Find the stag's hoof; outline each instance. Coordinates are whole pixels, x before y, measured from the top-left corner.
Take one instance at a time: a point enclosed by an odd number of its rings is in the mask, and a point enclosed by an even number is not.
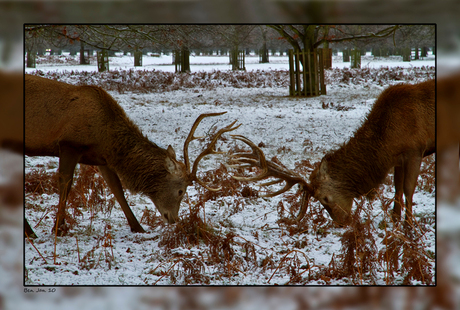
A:
[[[30,226],[28,222],[26,220],[25,225],[24,236],[26,239],[29,238],[37,238],[37,236],[34,232],[32,228]]]
[[[24,232],[24,235],[25,239],[29,238],[33,239],[37,238],[37,236],[34,232],[28,233],[29,232]]]
[[[136,233],[146,233],[146,231],[141,227],[143,226],[137,225],[135,227],[131,227],[131,232]]]
[[[391,216],[393,223],[397,223],[400,222],[401,218],[401,217],[400,213],[396,212],[393,209]]]
[[[62,223],[56,228],[57,223],[55,226],[54,225],[51,231],[52,235],[57,235],[55,236],[61,237],[67,235],[67,234],[69,230],[69,226],[64,223]]]

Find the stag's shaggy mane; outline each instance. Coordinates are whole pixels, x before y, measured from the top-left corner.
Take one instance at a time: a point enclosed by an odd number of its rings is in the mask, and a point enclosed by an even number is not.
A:
[[[111,118],[111,122],[106,125],[107,138],[112,146],[111,151],[111,156],[107,156],[107,162],[110,167],[117,171],[120,178],[127,189],[134,193],[144,193],[155,194],[167,185],[157,181],[163,179],[167,176],[168,172],[165,168],[165,160],[168,155],[166,150],[158,146],[143,135],[139,127],[132,122],[128,117],[125,112],[109,94],[105,92],[102,88],[94,86],[80,86],[96,93],[103,114]]]

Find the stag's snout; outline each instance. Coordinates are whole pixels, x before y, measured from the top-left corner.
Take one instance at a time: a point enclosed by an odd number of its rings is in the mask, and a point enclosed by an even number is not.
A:
[[[179,219],[179,218],[178,214],[174,214],[171,212],[164,212],[162,215],[163,219],[165,223],[172,224],[176,223]]]
[[[333,220],[336,223],[340,226],[347,226],[350,222],[350,215],[348,211],[347,211],[339,205],[337,204],[331,207],[327,205],[323,204],[322,204]]]
[[[327,162],[323,159],[320,163],[316,163],[313,171],[310,176],[310,180],[312,188],[311,191],[313,197],[321,203],[335,223],[341,226],[345,226],[349,224],[353,198],[339,190],[340,184],[330,177],[327,166]]]

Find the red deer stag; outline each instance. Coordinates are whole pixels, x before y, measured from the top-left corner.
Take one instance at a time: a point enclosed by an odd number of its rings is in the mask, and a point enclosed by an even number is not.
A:
[[[412,217],[412,199],[420,169],[422,158],[435,152],[435,81],[431,80],[413,85],[403,84],[391,86],[382,92],[362,125],[349,140],[337,150],[327,153],[311,174],[308,182],[298,175],[272,162],[266,160],[261,150],[248,139],[241,136],[232,136],[246,143],[253,149],[253,153],[240,153],[232,155],[233,167],[244,168],[252,165],[262,169],[261,175],[249,178],[235,176],[236,180],[255,181],[277,176],[278,180],[262,185],[269,185],[286,181],[285,187],[279,191],[265,196],[274,196],[286,191],[298,182],[304,192],[302,206],[297,219],[302,219],[306,211],[309,198],[312,196],[321,202],[334,221],[345,226],[349,221],[353,199],[364,195],[368,195],[383,182],[390,169],[394,167],[395,196],[394,207],[392,216],[394,221],[399,220],[403,203],[403,192],[405,197],[406,222],[410,224]]]
[[[77,86],[26,74],[25,81],[25,154],[31,156],[59,156],[59,185],[60,199],[53,232],[61,235],[66,233],[65,218],[65,207],[68,194],[71,188],[74,170],[77,163],[97,166],[108,186],[114,194],[124,213],[133,232],[144,232],[127,203],[124,195],[121,180],[126,188],[133,192],[139,192],[148,196],[153,202],[165,221],[175,223],[178,219],[179,206],[188,186],[194,181],[211,190],[220,190],[211,188],[197,178],[197,170],[199,161],[208,154],[217,154],[214,147],[218,139],[223,133],[234,130],[240,126],[234,126],[236,121],[218,131],[211,143],[197,158],[191,167],[188,156],[188,144],[196,138],[194,133],[201,120],[206,117],[221,115],[227,112],[200,115],[195,122],[184,144],[184,156],[185,164],[177,161],[175,152],[171,146],[166,149],[161,148],[147,139],[111,96],[100,87],[90,86]],[[26,231],[29,235],[33,232],[26,221]]]

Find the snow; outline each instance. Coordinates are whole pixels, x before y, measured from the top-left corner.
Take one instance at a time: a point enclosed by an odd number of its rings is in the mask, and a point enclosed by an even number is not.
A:
[[[203,273],[212,285],[261,285],[286,284],[291,280],[283,262],[284,257],[291,264],[318,266],[313,272],[329,265],[333,256],[337,258],[342,246],[340,239],[345,229],[328,226],[324,231],[308,231],[291,235],[278,221],[277,205],[283,204],[288,218],[289,203],[287,194],[272,198],[249,198],[226,196],[207,201],[199,214],[221,236],[234,232],[235,263],[239,263],[239,270],[228,276],[221,271],[223,267],[217,264],[206,264],[207,254],[205,244],[181,246],[169,251],[158,243],[175,226],[160,223],[155,227],[142,224],[148,233],[142,234],[131,233],[124,215],[117,203],[110,212],[97,212],[94,217],[85,209],[78,217],[78,223],[68,236],[56,238],[57,265],[53,263],[55,239],[50,233],[54,220],[53,206],[57,204],[58,196],[54,194],[35,197],[26,193],[26,216],[34,228],[38,237],[34,242],[36,249],[28,242],[24,243],[25,251],[26,285],[159,285],[186,284],[180,268],[187,261],[203,261]],[[301,98],[289,97],[287,87],[242,88],[220,87],[210,90],[195,87],[166,92],[144,93],[127,92],[122,94],[114,91],[109,92],[149,139],[162,146],[172,145],[181,161],[183,143],[194,120],[202,113],[224,111],[228,112],[217,118],[205,119],[198,129],[197,135],[206,135],[214,125],[222,127],[236,120],[243,125],[233,133],[246,136],[257,144],[264,142],[263,150],[269,160],[275,155],[289,169],[295,169],[295,163],[306,159],[313,163],[319,161],[325,153],[345,142],[360,125],[377,97],[388,84],[380,85],[379,81],[354,84],[346,84],[333,79],[327,87],[327,95],[313,98]],[[376,68],[397,67],[406,68],[435,66],[434,57],[405,64],[398,58],[374,60],[369,54],[362,61],[362,67]],[[418,218],[425,216],[435,218],[435,193],[418,189],[414,196],[414,212]],[[191,56],[191,71],[229,70],[228,57]],[[259,64],[257,57],[247,58],[246,70],[288,70],[287,56],[270,56],[270,64]],[[128,202],[139,221],[146,208],[157,213],[154,205],[147,197],[126,193]],[[174,71],[170,55],[160,57],[143,57],[144,66],[136,69]],[[38,168],[53,171],[57,171],[57,158],[25,157],[26,173]],[[191,207],[198,203],[203,192],[199,184],[188,187],[188,199],[183,199],[180,217],[188,217]],[[37,65],[37,69],[46,72],[97,71],[96,66],[50,65]],[[228,160],[225,155],[212,155],[200,164],[199,171],[212,171]],[[428,252],[436,254],[435,229],[433,225],[423,225],[426,231],[422,241]],[[110,70],[132,70],[133,58],[129,56],[111,57]],[[371,212],[375,228],[385,219],[379,199],[365,205],[373,208]],[[243,261],[247,253],[243,245],[246,241],[254,246],[257,264]],[[225,151],[244,145],[225,136],[229,139],[218,141],[218,148]],[[206,141],[193,141],[190,156],[192,161],[205,146]],[[377,266],[375,285],[385,285],[385,266]],[[385,246],[381,243],[386,232],[378,229],[372,234],[379,251]],[[347,285],[352,283],[352,278],[330,279],[329,285]],[[338,56],[333,58],[333,67],[338,69],[350,66]],[[394,194],[392,186],[383,185],[383,197],[391,199]],[[312,285],[325,285],[326,281],[319,279],[306,282],[306,271],[303,284]],[[113,247],[102,246],[108,228]],[[262,268],[263,260],[270,257],[274,264],[271,268]],[[309,209],[322,210],[317,201],[311,201]],[[83,264],[83,256],[94,253],[92,266],[89,259]],[[432,275],[435,276],[435,259],[429,259]],[[374,284],[366,275],[360,282],[365,285]],[[394,284],[401,284],[404,275],[397,274]],[[441,216],[442,221],[449,222],[449,213]],[[322,212],[328,224],[331,220],[327,213]],[[171,276],[171,270],[176,272],[175,283]],[[25,73],[34,73],[34,69],[27,68]],[[249,184],[251,188],[258,189],[257,184]],[[37,249],[46,260],[38,254]]]
[[[172,55],[161,54],[160,58],[144,55],[142,60],[143,64],[141,67],[134,67],[134,56],[118,56],[110,57],[109,70],[115,70],[132,69],[136,70],[153,69],[168,72],[175,72],[175,66],[172,61]],[[409,62],[402,62],[402,56],[378,57],[372,57],[369,52],[364,56],[362,56],[361,67],[378,68],[382,66],[397,66],[409,68],[415,66],[419,67],[426,66],[435,66],[434,56],[432,55],[420,60]],[[219,70],[223,71],[227,70],[231,70],[232,66],[230,65],[228,56],[197,56],[191,55],[190,60],[191,72]],[[260,64],[257,56],[246,56],[245,64],[246,70],[289,70],[288,56],[270,55],[268,64]],[[38,64],[36,68],[45,71],[61,71],[65,70],[84,71],[97,71],[97,64],[94,59],[91,64],[87,65],[69,66],[62,64]],[[342,69],[346,67],[349,68],[351,63],[342,61],[342,54],[339,52],[337,56],[333,56],[333,67]],[[35,68],[25,68],[26,73],[35,71]],[[63,54],[61,58],[70,57],[68,54]]]

